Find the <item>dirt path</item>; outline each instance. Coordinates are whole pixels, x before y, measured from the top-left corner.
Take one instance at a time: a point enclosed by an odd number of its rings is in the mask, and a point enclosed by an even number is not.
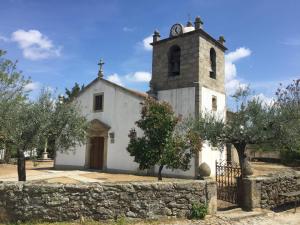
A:
[[[62,183],[67,184],[90,183],[117,182],[146,181],[157,181],[157,177],[146,176],[142,176],[123,174],[114,174],[106,173],[98,171],[80,170],[57,170],[53,169],[53,162],[40,162],[36,165],[31,161],[26,161],[26,169],[27,181],[32,181],[38,183]],[[8,164],[0,164],[0,181],[17,181],[18,176],[17,173],[17,166]],[[164,177],[163,181],[173,181],[179,179],[165,178]]]
[[[276,163],[257,162],[251,162],[252,167],[253,169],[254,175],[258,176],[270,174],[281,172],[285,172],[289,171],[296,170],[300,171],[300,167],[289,167],[282,164]]]
[[[235,212],[230,215],[224,215],[223,213],[219,213],[214,216],[207,216],[205,220],[175,220],[158,221],[157,225],[161,225],[165,224],[172,225],[300,225],[300,207],[297,208],[298,212],[294,214],[292,209],[288,211],[276,213],[269,211],[265,211],[261,213],[257,212]],[[140,222],[134,225],[144,225],[149,223]]]

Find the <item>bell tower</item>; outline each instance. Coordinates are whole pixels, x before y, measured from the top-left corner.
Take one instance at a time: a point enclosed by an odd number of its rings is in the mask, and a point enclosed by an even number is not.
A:
[[[202,111],[213,111],[225,117],[226,113],[225,81],[224,54],[227,49],[224,45],[225,41],[223,35],[217,40],[207,33],[203,28],[203,23],[199,17],[196,17],[194,23],[189,21],[185,26],[179,23],[174,24],[170,30],[169,37],[162,40],[158,31],[154,31],[153,40],[152,79],[150,83],[150,89],[149,93],[153,95],[159,100],[163,100],[169,102],[177,114],[180,114],[184,117],[198,117]],[[195,163],[195,170],[201,161],[211,161],[207,162],[213,171],[216,158],[211,158],[204,159],[202,151]]]

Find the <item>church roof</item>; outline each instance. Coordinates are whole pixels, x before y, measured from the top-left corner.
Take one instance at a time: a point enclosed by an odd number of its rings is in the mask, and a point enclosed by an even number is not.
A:
[[[148,96],[148,94],[143,92],[141,92],[126,88],[115,83],[107,80],[106,79],[97,77],[96,79],[95,79],[86,86],[79,92],[78,96],[79,96],[88,89],[92,86],[94,86],[92,85],[98,82],[96,81],[101,81],[109,85],[124,91],[130,94],[140,98],[147,98]]]

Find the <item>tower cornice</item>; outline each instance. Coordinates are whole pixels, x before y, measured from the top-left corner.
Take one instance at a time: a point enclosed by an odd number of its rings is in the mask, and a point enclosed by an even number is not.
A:
[[[151,43],[152,46],[158,45],[165,42],[170,41],[170,40],[179,38],[197,34],[200,36],[202,36],[211,41],[215,44],[221,49],[225,52],[227,49],[224,45],[210,35],[202,29],[197,29],[192,31],[184,33],[178,36],[165,38],[155,42]]]

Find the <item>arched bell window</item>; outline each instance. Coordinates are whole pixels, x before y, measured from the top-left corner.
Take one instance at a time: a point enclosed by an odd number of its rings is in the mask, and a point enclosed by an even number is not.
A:
[[[211,47],[210,52],[210,69],[209,74],[210,78],[216,79],[216,53],[213,47],[212,49]]]
[[[169,50],[169,76],[176,76],[180,75],[180,60],[181,50],[179,46],[177,45],[173,45]]]

